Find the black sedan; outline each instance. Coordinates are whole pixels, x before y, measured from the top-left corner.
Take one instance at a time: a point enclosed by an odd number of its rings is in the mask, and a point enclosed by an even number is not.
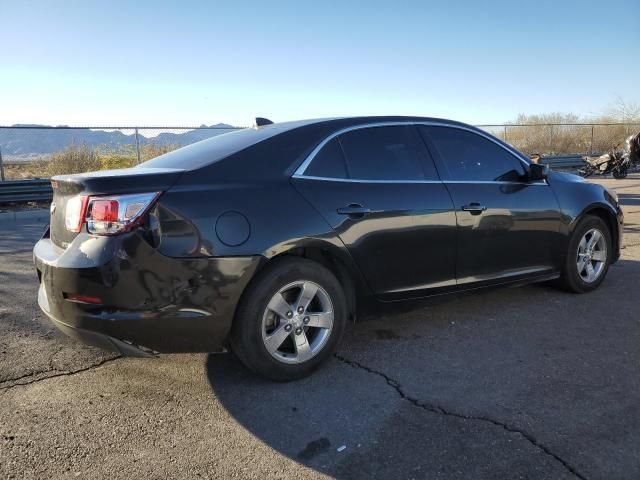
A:
[[[269,124],[225,134],[176,150],[130,169],[55,177],[50,227],[33,251],[40,282],[39,306],[62,331],[85,342],[131,355],[151,355],[161,352],[223,351],[228,345],[250,369],[277,381],[305,377],[336,351],[346,326],[367,298],[377,302],[393,302],[485,287],[551,281],[572,292],[585,293],[597,288],[620,253],[623,218],[616,194],[573,175],[550,172],[507,144],[472,126],[452,121],[419,117],[359,117]]]

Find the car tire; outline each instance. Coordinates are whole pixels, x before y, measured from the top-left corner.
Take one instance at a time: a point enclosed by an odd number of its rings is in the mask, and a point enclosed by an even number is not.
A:
[[[628,174],[628,170],[627,166],[624,165],[617,168],[614,168],[612,174],[613,172],[613,177],[616,179],[622,179],[626,178]]]
[[[333,273],[319,263],[307,259],[295,257],[284,257],[272,261],[252,282],[244,293],[237,310],[232,328],[230,340],[232,350],[249,369],[258,374],[276,381],[290,381],[308,376],[335,353],[344,333],[347,317],[346,297],[343,288]],[[310,299],[306,299],[315,291],[315,295]],[[305,311],[300,310],[306,304]]]
[[[564,266],[560,277],[555,284],[564,290],[576,293],[586,293],[595,289],[604,281],[613,255],[613,248],[610,230],[604,220],[597,216],[587,215],[579,221],[570,239]],[[590,263],[595,276],[590,273],[587,263]],[[591,241],[595,241],[594,247],[590,247]],[[595,235],[599,236],[596,241]]]

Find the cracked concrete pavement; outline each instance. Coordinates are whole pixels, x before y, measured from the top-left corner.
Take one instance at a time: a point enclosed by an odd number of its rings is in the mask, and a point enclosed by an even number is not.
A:
[[[156,359],[126,359],[76,343],[56,331],[36,307],[37,283],[31,262],[30,249],[43,226],[17,222],[0,226],[0,476],[6,478],[197,478],[316,478],[324,476],[343,478],[640,478],[640,318],[636,291],[640,277],[640,175],[622,181],[602,180],[621,194],[627,222],[624,253],[599,291],[585,296],[571,295],[540,285],[443,297],[394,310],[383,309],[351,326],[336,358],[311,378],[285,385],[266,382],[246,371],[232,355],[166,355]]]

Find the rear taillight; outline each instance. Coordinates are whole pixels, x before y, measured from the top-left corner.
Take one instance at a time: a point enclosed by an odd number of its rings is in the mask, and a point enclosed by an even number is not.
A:
[[[160,192],[136,194],[109,196],[91,197],[90,196],[86,210],[86,215],[87,229],[89,233],[101,235],[113,235],[125,232],[132,229],[139,223],[158,197]]]
[[[87,207],[88,197],[86,196],[74,196],[67,201],[65,211],[65,225],[66,229],[72,232],[79,232],[84,222]]]

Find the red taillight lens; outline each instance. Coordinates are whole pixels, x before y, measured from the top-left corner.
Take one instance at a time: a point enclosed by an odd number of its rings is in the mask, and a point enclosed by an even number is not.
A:
[[[116,222],[118,219],[118,209],[119,205],[117,200],[103,200],[97,199],[92,201],[91,218],[95,221],[112,222]]]

